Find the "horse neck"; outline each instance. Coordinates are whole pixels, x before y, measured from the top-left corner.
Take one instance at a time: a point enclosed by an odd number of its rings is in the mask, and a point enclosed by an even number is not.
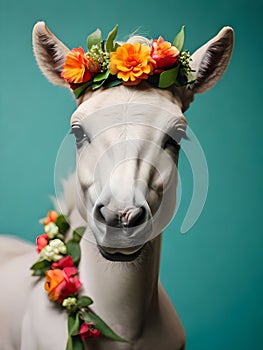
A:
[[[157,309],[158,305],[157,296],[161,239],[161,234],[152,241],[147,243],[141,255],[133,262],[124,263],[122,262],[112,262],[108,261],[101,256],[96,245],[92,243],[84,236],[81,243],[81,248],[82,256],[79,268],[80,274],[80,279],[83,284],[82,293],[91,297],[95,303],[92,306],[93,310],[109,324],[118,333],[128,339],[135,339],[140,336],[144,327]]]

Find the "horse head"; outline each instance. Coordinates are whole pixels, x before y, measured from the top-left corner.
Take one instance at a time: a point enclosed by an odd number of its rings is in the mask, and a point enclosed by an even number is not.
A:
[[[133,260],[141,251],[146,243],[159,235],[172,218],[176,204],[177,170],[180,142],[186,135],[187,121],[183,113],[188,108],[196,93],[203,93],[215,85],[225,71],[231,55],[233,44],[233,30],[226,26],[213,38],[197,50],[192,56],[191,68],[196,72],[196,81],[189,87],[173,87],[166,89],[160,89],[152,86],[145,81],[136,86],[127,86],[121,85],[111,88],[106,88],[95,91],[87,90],[84,95],[77,99],[77,108],[71,118],[71,132],[76,137],[77,166],[76,173],[78,210],[91,228],[100,251],[105,258],[112,260]],[[54,84],[69,87],[68,83],[61,77],[62,68],[69,50],[46,26],[42,21],[35,25],[33,32],[33,42],[35,57],[40,68],[48,80]]]

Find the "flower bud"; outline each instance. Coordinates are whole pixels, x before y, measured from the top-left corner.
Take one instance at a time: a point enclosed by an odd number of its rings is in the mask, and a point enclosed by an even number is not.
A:
[[[53,239],[56,235],[57,234],[58,234],[59,230],[58,226],[55,223],[51,222],[50,223],[44,226],[44,229],[46,233],[47,234],[49,239]]]
[[[62,305],[64,307],[68,309],[66,310],[69,310],[77,305],[77,299],[74,297],[69,297],[65,299],[64,298]]]

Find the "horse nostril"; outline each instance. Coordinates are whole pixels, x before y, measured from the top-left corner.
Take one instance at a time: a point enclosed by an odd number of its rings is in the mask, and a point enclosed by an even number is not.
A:
[[[134,227],[139,225],[143,223],[145,219],[145,209],[142,207],[132,207],[134,208],[130,208],[123,210],[125,211],[120,212],[120,220],[124,228],[130,227]]]
[[[101,206],[99,209],[99,213],[100,217],[99,221],[100,221],[104,223],[108,226],[115,227],[117,227],[119,223],[119,219],[117,211],[110,209],[106,206]]]
[[[97,207],[94,213],[96,220],[107,225],[109,227],[118,227],[129,228],[133,227],[138,226],[144,222],[146,217],[146,210],[142,207],[131,207],[121,211],[114,210],[110,209],[106,206],[101,205]]]
[[[105,223],[105,218],[102,213],[102,211],[103,205],[99,205],[97,206],[96,207],[94,213],[94,218],[98,221],[104,223]]]

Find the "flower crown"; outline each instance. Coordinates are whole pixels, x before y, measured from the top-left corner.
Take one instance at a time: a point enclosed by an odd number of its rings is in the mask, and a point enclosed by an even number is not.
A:
[[[139,85],[141,81],[146,80],[151,84],[160,88],[168,88],[173,85],[178,86],[187,85],[195,81],[190,65],[191,59],[189,51],[183,51],[184,41],[184,25],[174,39],[172,43],[165,41],[161,35],[157,40],[153,39],[150,46],[137,42],[120,44],[114,41],[116,37],[118,29],[117,24],[109,34],[106,41],[103,41],[101,31],[98,29],[87,37],[87,47],[89,51],[85,52],[82,47],[72,49],[66,56],[61,75],[69,84],[74,93],[75,97],[79,98],[85,91],[89,87],[95,90],[101,87],[113,87],[121,84],[128,85]]]

